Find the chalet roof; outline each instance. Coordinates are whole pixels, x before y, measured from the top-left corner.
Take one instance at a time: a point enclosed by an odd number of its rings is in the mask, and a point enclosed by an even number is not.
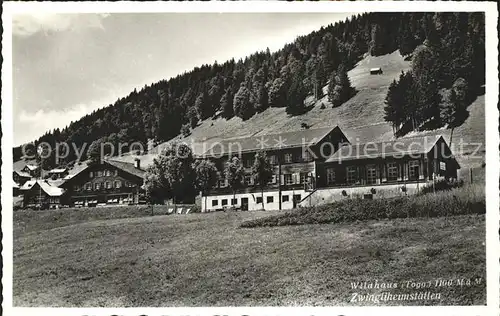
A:
[[[39,166],[30,164],[27,164],[26,167],[30,170],[32,171],[38,169]]]
[[[59,187],[64,183],[65,183],[66,180],[64,179],[58,179],[54,180],[50,179],[46,179],[46,182],[50,184],[50,185],[55,187]]]
[[[15,161],[13,164],[13,170],[16,171],[21,171],[26,168],[26,165],[29,164],[35,165],[35,160],[33,159],[22,159]]]
[[[289,148],[314,145],[323,139],[327,135],[334,130],[337,126],[330,127],[311,129],[305,129],[296,131],[274,134],[262,135],[239,138],[225,139],[214,143],[209,150],[208,149],[202,156],[220,155],[234,153],[251,152],[253,151]]]
[[[68,170],[68,175],[67,175],[62,179],[67,180],[68,180],[79,174],[81,172],[88,168],[88,166],[86,162],[80,162],[78,165],[78,163],[74,165],[71,169]]]
[[[26,191],[32,190],[34,188],[38,185],[47,195],[52,196],[61,196],[64,192],[64,190],[60,188],[50,185],[47,181],[43,180],[29,180],[19,189]]]
[[[15,173],[20,176],[23,177],[31,178],[31,175],[29,173],[22,171],[18,170],[14,170],[14,174]]]
[[[406,155],[426,154],[431,150],[442,136],[440,135],[436,135],[432,136],[428,136],[407,138],[401,138],[393,141],[373,143],[353,144],[343,146],[330,157],[325,162],[336,162],[350,160],[395,157],[400,157]]]
[[[67,171],[67,169],[65,168],[55,168],[53,169],[48,171],[48,173],[63,173]]]
[[[141,178],[145,178],[146,171],[144,169],[140,169],[136,168],[134,164],[132,163],[120,161],[112,160],[106,160],[105,162],[113,166],[126,172]]]

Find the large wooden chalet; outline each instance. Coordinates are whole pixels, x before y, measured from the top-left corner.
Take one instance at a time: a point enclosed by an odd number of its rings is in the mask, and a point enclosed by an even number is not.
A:
[[[214,145],[201,158],[215,160],[221,176],[218,186],[206,194],[207,203],[202,203],[202,211],[208,211],[234,207],[246,210],[265,209],[287,209],[295,207],[320,204],[351,197],[374,198],[412,194],[438,177],[457,178],[457,171],[460,167],[442,136],[404,138],[392,141],[379,143],[351,144],[339,128],[329,128],[302,130],[295,132],[227,140]],[[274,168],[273,180],[265,187],[263,199],[259,187],[254,185],[250,172],[254,159],[255,153],[262,150],[266,152]],[[223,174],[224,166],[231,156],[240,156],[247,174],[241,187],[234,192],[225,181]],[[263,140],[268,140],[263,147]],[[284,145],[280,140],[286,139]]]
[[[339,127],[326,127],[328,128],[305,129],[297,131],[277,134],[247,137],[243,138],[227,139],[212,145],[210,149],[201,156],[202,159],[211,159],[215,162],[221,176],[217,187],[209,192],[207,198],[207,203],[203,203],[202,210],[207,204],[207,210],[214,210],[235,207],[245,210],[266,209],[279,209],[295,207],[307,195],[303,187],[315,177],[317,165],[338,150],[340,146],[348,142],[346,137]],[[260,192],[260,188],[256,187],[250,174],[255,155],[258,151],[265,151],[273,167],[274,173],[272,179],[265,189],[266,193],[263,201]],[[241,160],[246,173],[242,186],[236,190],[233,197],[233,191],[225,180],[223,174],[225,165],[232,156],[238,156]]]

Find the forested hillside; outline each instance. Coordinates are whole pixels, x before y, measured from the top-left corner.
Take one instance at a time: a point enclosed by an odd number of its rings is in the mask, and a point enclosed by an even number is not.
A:
[[[330,25],[308,35],[300,37],[277,52],[264,51],[255,53],[242,60],[230,60],[221,64],[203,65],[169,80],[163,80],[132,92],[111,105],[95,111],[61,130],[57,129],[47,133],[33,143],[46,142],[53,144],[60,141],[75,145],[66,159],[68,163],[76,158],[74,148],[80,148],[86,143],[86,149],[96,150],[103,141],[116,144],[137,142],[146,143],[150,138],[160,143],[182,134],[186,136],[197,126],[208,119],[217,120],[227,120],[237,116],[246,121],[270,108],[284,108],[289,117],[299,117],[311,109],[305,97],[319,99],[326,93],[329,106],[338,107],[354,106],[348,100],[359,92],[352,88],[347,74],[367,53],[372,56],[381,56],[398,50],[404,56],[412,60],[412,68],[391,85],[386,101],[385,117],[401,134],[416,129],[435,128],[447,124],[452,126],[459,125],[462,120],[461,109],[471,102],[478,89],[484,82],[484,13],[370,13],[352,17],[348,20]],[[19,147],[14,149],[14,160],[21,158],[21,151]],[[55,159],[45,159],[49,167],[55,163]],[[468,92],[465,98],[461,93],[464,89]]]

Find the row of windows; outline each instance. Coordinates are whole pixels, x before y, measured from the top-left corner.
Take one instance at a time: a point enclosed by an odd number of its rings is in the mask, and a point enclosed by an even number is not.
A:
[[[123,186],[128,187],[135,187],[135,184],[132,183],[127,181],[123,184],[121,180],[114,180],[116,181],[97,182],[93,184],[90,182],[88,182],[83,186],[84,190],[88,191],[95,190],[107,189],[120,188]],[[75,186],[74,189],[75,191],[79,191],[83,188],[79,186]]]
[[[289,163],[308,162],[313,161],[313,157],[309,151],[303,151],[305,152],[289,153],[284,153],[281,157],[281,163]],[[254,159],[253,158],[249,158],[247,159],[243,159],[243,166],[246,168],[251,168],[254,163]],[[274,155],[269,155],[268,157],[270,164],[275,165],[279,164],[278,163],[278,155],[272,154]]]
[[[272,203],[274,203],[274,196],[267,196],[266,198],[266,202],[267,204]],[[290,195],[282,195],[282,202],[289,202],[290,200]],[[300,201],[301,199],[301,195],[299,194],[294,194],[292,198],[296,201]],[[221,199],[221,206],[227,206],[228,204],[228,199]],[[262,204],[262,196],[258,196],[257,198],[256,196],[256,203],[258,204]],[[219,200],[214,199],[213,201],[212,199],[212,206],[218,206],[219,204]],[[238,203],[238,199],[231,199],[231,205],[237,205]]]
[[[105,169],[107,170],[99,170],[94,172],[94,171],[89,172],[89,176],[90,178],[106,176],[112,176],[112,175],[116,176],[118,175],[118,171],[117,169],[113,170]]]
[[[390,162],[385,164],[385,175],[384,180],[389,181],[396,181],[401,179],[401,172],[396,162]],[[379,165],[373,164],[365,165],[366,174],[364,178],[367,184],[376,184],[380,178],[380,172]],[[346,166],[346,180],[347,184],[351,185],[359,183],[361,179],[360,174],[360,166]],[[408,162],[408,178],[411,180],[417,180],[422,173],[420,169],[420,160],[412,160]],[[327,184],[336,184],[336,171],[333,167],[326,170],[326,176]]]
[[[293,173],[295,174],[290,173],[282,175],[282,184],[286,185],[299,184],[305,184],[308,180],[308,172],[302,173]],[[256,184],[252,176],[250,175],[245,175],[243,179],[242,183],[247,186],[251,186]],[[218,188],[228,187],[228,182],[224,179],[218,181]],[[278,176],[273,174],[268,184],[277,184],[278,180]]]

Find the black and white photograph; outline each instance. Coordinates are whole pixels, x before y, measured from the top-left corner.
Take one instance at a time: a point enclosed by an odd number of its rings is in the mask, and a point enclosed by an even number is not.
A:
[[[487,26],[487,3],[474,9],[432,10],[433,5],[416,10],[380,11],[374,3],[351,10],[225,12],[220,2],[217,11],[119,10],[120,3],[109,3],[109,12],[94,4],[91,11],[12,10],[3,24],[9,38],[10,53],[3,50],[2,99],[11,101],[2,105],[2,202],[4,261],[11,259],[8,303],[12,308],[37,307],[91,308],[154,307],[289,307],[486,306],[498,301],[498,269],[488,265],[499,265],[492,248],[498,248],[498,98],[486,72],[498,77],[497,52],[486,49],[488,40],[497,43],[496,24]]]

